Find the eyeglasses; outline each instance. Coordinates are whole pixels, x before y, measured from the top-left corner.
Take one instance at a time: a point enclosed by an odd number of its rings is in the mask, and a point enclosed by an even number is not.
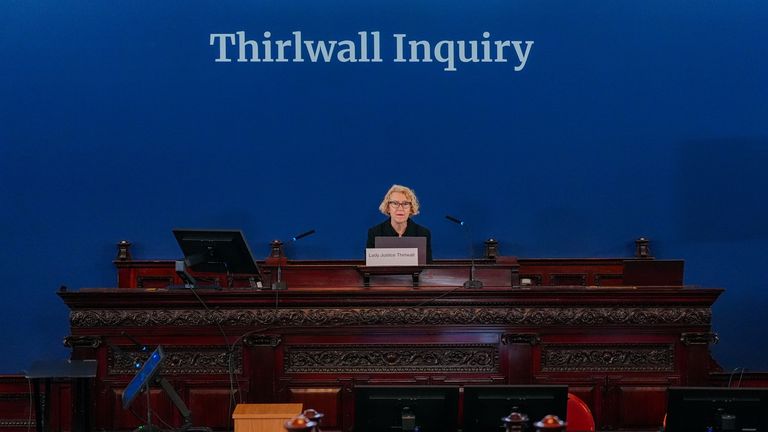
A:
[[[411,202],[405,201],[401,202],[395,201],[389,201],[388,204],[391,208],[396,208],[401,207],[404,209],[410,209],[412,204]]]

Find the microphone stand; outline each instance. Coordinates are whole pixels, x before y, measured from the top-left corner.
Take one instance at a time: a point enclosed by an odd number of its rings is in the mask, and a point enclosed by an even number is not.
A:
[[[277,272],[277,279],[274,283],[273,281],[272,286],[271,285],[272,290],[286,290],[287,286],[286,282],[281,280],[282,266],[282,262],[278,263]]]
[[[469,228],[464,221],[446,214],[446,219],[456,224],[465,228],[465,234],[469,247],[471,263],[469,280],[465,281],[462,288],[469,289],[480,289],[484,287],[483,282],[475,278],[475,272],[476,270],[474,256],[474,249],[472,244],[471,233]]]
[[[287,286],[286,282],[282,281],[282,261],[282,257],[278,263],[277,270],[277,281],[273,282],[271,286],[272,290],[286,290]],[[292,242],[296,242],[298,240],[311,235],[316,232],[315,228],[310,230],[291,238]]]

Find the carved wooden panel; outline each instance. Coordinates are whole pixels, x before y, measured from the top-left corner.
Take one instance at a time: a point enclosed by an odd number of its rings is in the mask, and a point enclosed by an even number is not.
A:
[[[0,376],[0,430],[10,432],[19,432],[31,430],[35,429],[35,418],[34,409],[31,403],[29,383],[23,376]]]
[[[233,426],[231,418],[231,413],[236,405],[230,398],[231,392],[226,383],[222,383],[218,386],[207,384],[190,384],[187,391],[188,395],[188,400],[187,404],[192,414],[193,426],[207,426],[217,430],[231,430]]]
[[[107,421],[110,426],[109,430],[132,430],[140,426],[145,423],[147,411],[147,403],[146,392],[139,394],[134,400],[127,410],[123,410],[122,405],[122,400],[123,386],[110,387],[110,394],[112,401],[111,407],[111,412],[99,412],[95,414],[102,417],[102,421]],[[170,400],[160,388],[152,388],[150,391],[149,401],[153,413],[157,416],[171,421],[175,413]]]
[[[166,376],[173,375],[192,375],[229,374],[231,369],[232,373],[237,374],[242,373],[242,350],[240,346],[235,347],[231,354],[231,359],[226,347],[220,346],[174,346],[165,348],[166,358],[161,367],[161,373]],[[137,362],[142,364],[146,360],[150,353],[136,349],[124,349],[116,350],[110,347],[108,351],[107,364],[107,374],[112,375],[130,375],[135,374],[137,370],[135,366]]]
[[[657,427],[661,426],[663,418],[666,412],[666,398],[667,386],[640,386],[622,385],[617,388],[619,404],[617,415],[623,428],[647,428],[651,426]]]
[[[670,372],[674,370],[674,346],[665,344],[653,345],[607,344],[605,345],[543,345],[541,353],[541,369],[545,372],[604,371],[631,371]]]
[[[194,327],[218,325],[229,326],[270,326],[295,327],[320,326],[380,326],[453,325],[588,326],[616,325],[635,326],[678,325],[710,325],[712,311],[707,307],[617,307],[402,307],[306,309],[302,308],[231,310],[99,310],[95,309],[72,311],[70,315],[71,328],[130,327]]]
[[[482,344],[439,345],[422,344],[424,345],[359,345],[355,346],[323,345],[292,346],[287,348],[285,354],[285,373],[393,373],[416,372],[455,373],[485,373],[498,372],[498,345]]]

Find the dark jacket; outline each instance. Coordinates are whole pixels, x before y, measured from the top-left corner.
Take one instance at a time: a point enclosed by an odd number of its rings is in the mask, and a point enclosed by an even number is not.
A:
[[[426,237],[426,259],[428,263],[432,262],[431,237],[431,233],[427,228],[417,224],[411,219],[409,217],[406,228],[403,236],[414,237]],[[375,248],[375,237],[396,237],[400,235],[392,227],[390,219],[387,220],[373,227],[368,230],[367,248]]]

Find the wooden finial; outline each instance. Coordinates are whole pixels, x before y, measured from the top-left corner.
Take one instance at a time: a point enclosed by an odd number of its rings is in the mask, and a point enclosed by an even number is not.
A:
[[[648,259],[654,258],[651,254],[649,245],[650,241],[644,237],[639,238],[634,241],[636,246],[635,255],[637,258]]]
[[[126,240],[121,240],[117,245],[118,251],[116,259],[119,261],[128,261],[132,260],[132,257],[130,249],[132,243]]]
[[[492,238],[490,238],[484,242],[485,248],[484,255],[486,259],[495,259],[499,254],[498,245],[498,241]]]
[[[284,258],[285,256],[283,246],[283,242],[279,240],[273,240],[271,243],[271,249],[270,258]]]

